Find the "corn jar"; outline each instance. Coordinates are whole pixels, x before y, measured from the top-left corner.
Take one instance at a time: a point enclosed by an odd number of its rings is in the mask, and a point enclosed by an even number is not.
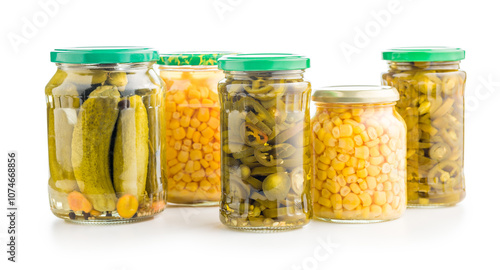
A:
[[[406,121],[408,132],[407,137],[408,205],[420,207],[452,206],[465,198],[464,165],[464,91],[466,73],[460,69],[459,65],[465,56],[465,51],[460,49],[443,47],[417,47],[415,48],[397,48],[383,52],[383,59],[388,61],[390,70],[382,75],[383,84],[393,86],[398,90],[401,97],[397,105],[397,110]]]
[[[307,224],[311,216],[310,193],[311,162],[310,157],[310,122],[309,117],[310,83],[303,79],[304,70],[309,67],[309,58],[290,54],[242,54],[233,56],[226,56],[219,59],[219,68],[224,70],[225,78],[219,84],[219,96],[221,104],[222,176],[222,192],[220,212],[220,221],[231,229],[266,231],[293,229]]]
[[[313,148],[313,164],[312,197],[314,218],[326,221],[346,223],[365,223],[391,220],[400,217],[406,209],[406,130],[404,122],[395,109],[396,102],[399,98],[397,91],[393,87],[381,86],[334,86],[317,89],[312,98],[317,110],[312,120]]]
[[[56,216],[68,220],[85,223],[129,222],[149,217],[162,211],[166,204],[166,191],[159,168],[161,143],[160,125],[163,116],[162,112],[163,84],[153,69],[153,65],[158,58],[157,52],[149,48],[133,47],[79,47],[81,48],[58,49],[51,52],[51,61],[57,64],[57,71],[45,88],[47,106],[49,163],[50,177],[48,185],[51,210]]]
[[[165,150],[166,158],[162,166],[167,180],[168,192],[168,202],[181,205],[217,205],[220,199],[220,110],[218,101],[217,84],[225,75],[217,68],[217,59],[227,53],[221,52],[181,52],[160,55],[159,65],[160,75],[166,85],[165,109],[166,113],[166,133]]]

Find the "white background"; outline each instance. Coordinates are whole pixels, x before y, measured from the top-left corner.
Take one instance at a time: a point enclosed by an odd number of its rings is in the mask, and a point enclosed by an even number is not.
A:
[[[500,233],[498,226],[500,199],[499,159],[500,147],[499,109],[500,99],[500,66],[498,30],[500,23],[496,1],[429,0],[331,1],[211,0],[185,1],[110,1],[98,0],[57,2],[49,0],[34,1],[2,1],[0,9],[1,78],[0,95],[0,209],[6,209],[7,151],[14,149],[19,153],[18,206],[18,264],[8,263],[6,257],[7,218],[4,210],[0,210],[0,269],[40,269],[35,267],[48,266],[52,269],[332,269],[455,269],[476,268],[499,269]],[[55,71],[55,65],[49,61],[49,53],[53,48],[92,45],[142,45],[155,47],[161,51],[194,50],[226,50],[244,52],[287,52],[303,54],[311,58],[312,68],[305,72],[315,87],[332,84],[378,84],[387,66],[381,59],[381,50],[397,46],[440,45],[461,47],[467,51],[462,67],[468,74],[466,90],[466,168],[467,198],[456,207],[428,210],[410,209],[397,221],[366,225],[342,225],[313,221],[303,229],[275,234],[260,234],[236,232],[224,228],[219,221],[217,208],[169,208],[152,220],[134,224],[107,226],[86,226],[67,223],[53,216],[49,209],[47,190],[48,168],[44,87]],[[343,52],[342,47],[351,47],[352,54]],[[42,3],[57,3],[46,10]]]

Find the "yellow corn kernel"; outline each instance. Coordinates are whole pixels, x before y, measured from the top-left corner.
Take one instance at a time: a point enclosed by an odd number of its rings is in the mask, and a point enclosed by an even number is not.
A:
[[[214,170],[216,170],[220,168],[220,163],[215,161],[211,161],[209,162],[210,164],[210,168]]]
[[[193,173],[195,171],[194,168],[194,162],[192,160],[188,160],[190,161],[187,161],[185,168],[185,171],[188,173]]]
[[[327,147],[329,148],[326,148],[325,153],[327,157],[331,160],[332,160],[337,156],[337,152],[336,152],[335,148],[331,147]]]
[[[187,183],[191,182],[192,180],[189,174],[183,174],[182,180]]]
[[[359,197],[361,201],[363,206],[366,207],[371,205],[372,203],[372,199],[370,195],[368,193],[364,192],[359,195]]]
[[[214,151],[213,153],[214,157],[214,161],[219,162],[220,162],[221,156],[221,155],[220,151]]]
[[[186,133],[186,138],[191,139],[193,138],[193,135],[195,131],[195,129],[191,127],[188,127]]]
[[[339,116],[335,116],[333,120],[333,123],[337,126],[339,126],[343,123]]]
[[[384,144],[387,144],[389,142],[390,138],[387,134],[383,134],[385,135],[382,135],[380,139],[382,140],[380,141]]]
[[[339,154],[337,157],[338,160],[342,162],[347,162],[350,158],[351,157],[347,154]]]
[[[354,140],[356,146],[359,146],[363,145],[363,141],[360,135],[357,135],[353,137],[353,141]]]
[[[359,194],[361,191],[361,190],[358,184],[356,183],[352,183],[350,186],[351,191],[355,194]]]
[[[353,108],[351,111],[353,116],[361,116],[363,114],[364,110],[360,108]]]
[[[329,167],[329,166],[321,162],[318,162],[317,167],[320,171],[321,170],[326,171]]]
[[[321,127],[317,133],[317,136],[319,140],[323,141],[326,134],[326,131],[322,128]]]
[[[333,194],[330,199],[333,207],[334,209],[338,210],[342,209],[343,205],[342,204],[342,196],[338,194]]]
[[[387,156],[389,156],[392,152],[390,148],[385,144],[382,144],[380,147],[380,153],[381,151],[382,155]]]
[[[353,133],[353,127],[350,125],[347,124],[343,124],[339,126],[340,132],[340,137],[350,137]]]
[[[166,150],[167,156],[166,154],[166,158],[167,162],[169,160],[175,159],[177,155],[177,150],[172,147],[168,147]]]
[[[188,184],[187,182],[185,189],[190,190],[188,191],[195,192],[198,188],[198,183],[194,182],[189,182]]]
[[[380,156],[380,154],[378,146],[373,146],[375,147],[371,147],[370,150],[370,156],[372,157],[376,157]]]
[[[179,163],[170,168],[169,173],[173,175],[177,174],[179,172],[185,167],[185,164],[181,163]]]
[[[353,183],[357,182],[357,178],[358,179],[356,175],[352,174],[346,177],[346,182],[349,183]]]
[[[366,142],[370,141],[370,138],[367,132],[368,131],[364,131],[360,133],[360,135],[363,141],[363,142],[367,143]]]
[[[318,160],[323,163],[329,165],[331,163],[331,159],[324,155],[323,155],[319,157]]]
[[[317,174],[316,174],[318,179],[322,181],[326,180],[327,176],[327,172],[323,170],[318,170]]]
[[[371,213],[376,217],[382,214],[382,208],[378,205],[371,205],[370,208]]]
[[[349,194],[351,190],[350,189],[348,186],[342,186],[340,190],[340,194],[343,198],[344,197],[348,194]]]
[[[339,118],[344,119],[348,119],[352,117],[352,114],[349,112],[346,112],[339,114]]]
[[[180,126],[180,124],[179,120],[175,119],[172,119],[169,124],[169,128],[173,130],[179,128]]]
[[[340,137],[338,146],[341,148],[346,149],[350,149],[354,148],[354,140],[351,138],[341,138]]]
[[[319,155],[324,151],[325,147],[325,146],[322,141],[316,138],[314,141],[314,149],[316,154]]]
[[[365,168],[366,162],[365,160],[361,159],[360,160],[359,158],[358,163],[357,169],[360,170],[364,168]]]
[[[376,178],[374,177],[368,176],[366,179],[368,186],[368,187],[370,190],[374,190],[376,188],[377,184]]]
[[[196,160],[200,160],[202,157],[202,152],[199,150],[194,150],[190,152],[190,159],[196,161]],[[194,146],[193,147],[194,149]]]
[[[200,143],[195,143],[192,145],[193,149],[197,150],[201,150],[202,148],[202,144]]]
[[[177,91],[174,95],[174,99],[175,103],[179,104],[180,103],[185,100],[185,95],[183,91]]]
[[[332,130],[332,134],[335,139],[341,138],[340,137],[340,130],[338,126],[335,126]]]
[[[180,181],[176,183],[175,188],[178,190],[183,190],[185,188],[186,184],[185,182],[181,181]]]
[[[382,212],[387,215],[392,213],[393,210],[390,204],[386,204],[382,206]]]
[[[355,169],[352,167],[347,167],[343,169],[342,170],[342,174],[345,176],[347,176],[355,173]]]
[[[347,210],[352,210],[359,206],[361,202],[359,198],[356,194],[352,193],[350,193],[344,197],[343,202],[343,207]]]
[[[179,163],[180,162],[176,159],[171,159],[173,160],[168,161],[167,165],[171,167]]]
[[[328,120],[324,122],[323,125],[325,129],[328,133],[331,133],[333,129],[334,125],[332,121]]]
[[[370,126],[371,127],[368,127],[367,131],[368,135],[371,140],[375,140],[378,136],[376,129],[374,127]]]
[[[209,127],[206,128],[202,131],[201,132],[202,136],[206,138],[211,138],[213,137],[215,133],[213,129]]]
[[[370,157],[370,164],[373,165],[377,165],[375,166],[382,164],[384,161],[385,160],[383,156],[378,156],[380,157]]]
[[[336,173],[335,169],[331,166],[327,169],[327,177],[330,179],[334,179],[336,175]]]
[[[185,116],[192,117],[194,113],[194,110],[188,107],[187,107],[183,109],[183,113]]]
[[[189,102],[189,107],[192,108],[196,108],[194,109],[201,108],[201,104],[199,100],[197,99],[190,99]]]
[[[383,182],[385,192],[386,191],[391,191],[392,189],[392,183],[389,181],[384,181],[386,182]]]
[[[368,189],[368,186],[366,181],[362,180],[359,184],[359,186],[361,190],[365,190]]]
[[[337,184],[338,182],[340,186],[344,186],[346,185],[346,181],[344,176],[342,175],[340,175],[336,177]]]
[[[323,141],[325,145],[330,147],[334,147],[336,143],[336,140],[334,139],[332,134],[330,133],[326,133],[324,136]]]
[[[195,131],[193,134],[193,138],[192,139],[194,143],[198,143],[200,142],[201,134],[199,131]]]
[[[386,173],[384,174],[390,173],[391,169],[391,165],[390,167],[389,163],[384,163],[382,166],[382,173]]]
[[[380,168],[377,166],[371,165],[367,167],[368,174],[371,176],[376,176],[380,174]]]
[[[208,190],[211,186],[210,182],[206,180],[202,180],[201,182],[200,180],[200,188],[204,190]]]
[[[208,168],[210,165],[208,161],[204,159],[202,159],[201,158],[200,163],[203,168]]]
[[[328,198],[330,197],[332,193],[327,189],[323,188],[325,189],[322,189],[321,193],[322,197]]]
[[[366,146],[362,146],[360,147],[355,147],[355,157],[361,159],[368,159],[368,158],[370,154],[369,148]]]
[[[184,128],[183,127],[179,127],[177,128],[173,131],[173,135],[174,139],[179,140],[181,140],[185,138],[186,134],[186,132]]]
[[[190,123],[191,127],[195,128],[195,129],[199,127],[201,123],[199,120],[200,119],[195,118],[191,118]]]
[[[329,199],[322,197],[321,196],[318,200],[318,202],[319,204],[324,206],[328,208],[331,208],[332,206],[331,201]]]
[[[209,126],[205,123],[201,123],[199,127],[196,129],[201,132],[203,130],[207,128]]]
[[[352,157],[346,162],[346,166],[347,166],[351,167],[356,168],[358,163],[358,159],[356,157]]]
[[[208,161],[212,161],[214,158],[213,154],[206,154],[204,158],[204,160]]]
[[[390,191],[386,191],[387,203],[387,204],[391,204],[392,203],[394,198],[394,194]]]
[[[356,173],[356,175],[360,178],[366,178],[368,175],[368,171],[365,167],[364,169],[358,170]]]
[[[208,108],[200,108],[197,115],[198,120],[202,122],[207,122],[210,118],[210,113]]]
[[[345,162],[341,162],[337,159],[334,159],[332,164],[334,169],[337,171],[341,171],[345,166]]]
[[[313,203],[317,203],[319,199],[320,195],[319,191],[315,188],[312,188],[311,191],[311,195]]]
[[[207,123],[207,125],[213,129],[215,129],[219,126],[220,122],[219,119],[212,117],[211,116]]]
[[[205,177],[205,171],[203,169],[199,169],[197,170],[193,173],[191,175],[192,178],[195,179],[200,179],[204,177]]]
[[[172,146],[176,149],[174,150],[178,150],[177,151],[181,150],[182,143],[179,141],[175,141],[174,145]],[[176,140],[174,139],[172,138],[172,140]]]
[[[201,169],[201,165],[199,161],[194,161],[193,166],[194,170],[197,171]]]
[[[185,163],[188,161],[189,157],[189,153],[186,151],[180,151],[178,155],[178,157],[177,157],[180,162]]]
[[[386,204],[387,200],[386,199],[386,193],[383,191],[376,191],[374,194],[374,203],[378,205],[382,205]]]

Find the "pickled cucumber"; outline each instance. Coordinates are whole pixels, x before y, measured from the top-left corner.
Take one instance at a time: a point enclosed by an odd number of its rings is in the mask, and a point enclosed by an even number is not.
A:
[[[109,159],[111,138],[118,116],[118,111],[117,107],[120,96],[118,89],[114,86],[101,86],[92,92],[89,97],[83,104],[78,116],[78,120],[73,132],[72,149],[72,155],[71,159],[79,189],[90,201],[95,209],[99,211],[115,211],[116,197],[111,178]]]
[[[120,112],[118,120],[116,137],[115,141],[113,157],[113,182],[116,193],[119,197],[125,194],[133,194],[139,201],[143,200],[146,182],[149,154],[149,149],[148,141],[149,133],[147,112],[140,96],[134,95],[134,96],[123,98],[120,102]]]

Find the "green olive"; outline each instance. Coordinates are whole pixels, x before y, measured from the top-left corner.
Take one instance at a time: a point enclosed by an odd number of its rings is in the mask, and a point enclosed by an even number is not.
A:
[[[262,186],[265,196],[270,200],[280,200],[285,199],[291,187],[291,180],[287,173],[276,173],[267,176],[263,182]]]

